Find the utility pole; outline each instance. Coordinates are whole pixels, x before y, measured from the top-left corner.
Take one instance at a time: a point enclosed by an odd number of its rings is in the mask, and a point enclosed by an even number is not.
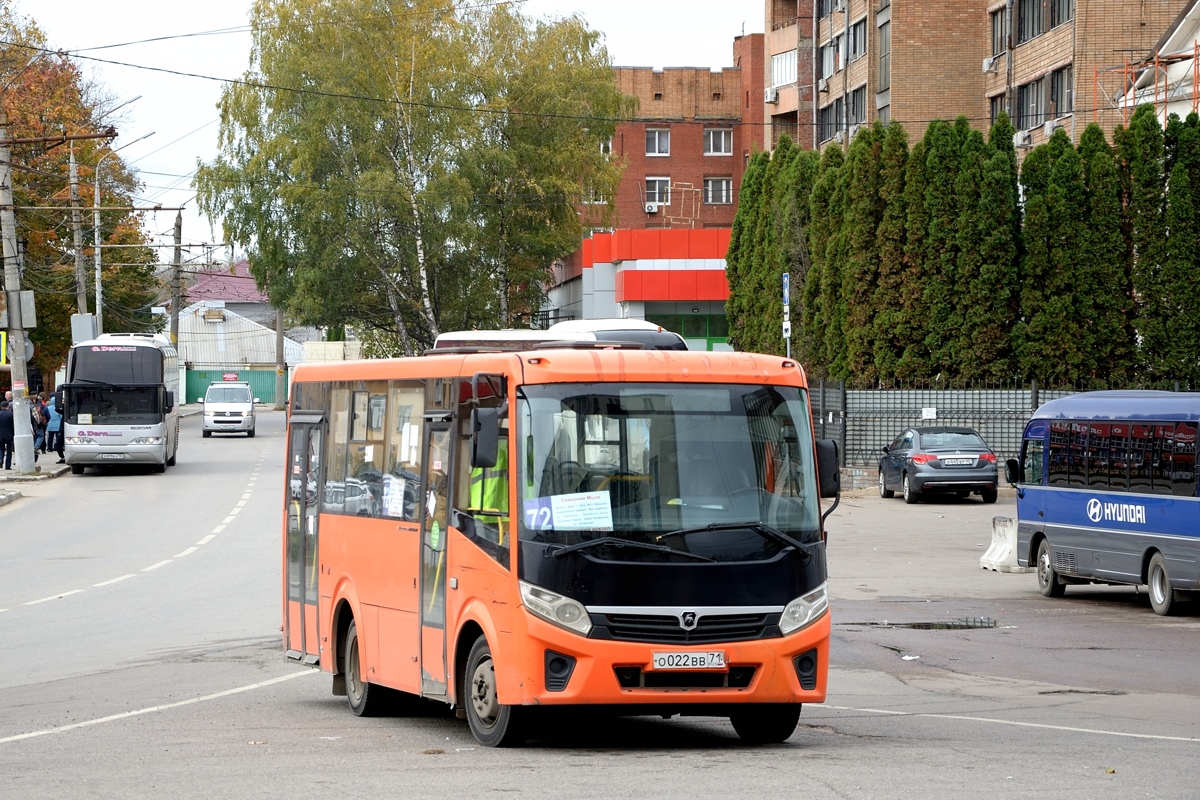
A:
[[[276,354],[277,370],[275,388],[275,397],[274,410],[283,410],[285,406],[286,384],[285,380],[286,366],[284,352],[284,313],[282,307],[276,307]]]
[[[177,215],[174,226],[174,254],[172,270],[171,287],[172,292],[170,326],[170,340],[173,346],[178,347],[179,314],[181,301],[181,264],[182,220],[181,211],[177,211]]]
[[[12,161],[7,113],[0,108],[0,231],[4,268],[4,285],[8,299],[9,329],[8,338],[11,355],[11,370],[15,434],[14,443],[14,464],[17,474],[28,474],[34,472],[33,435],[27,393],[27,368],[25,355],[26,339],[21,320],[20,278],[17,260],[16,224],[12,186]]]
[[[76,288],[77,310],[79,314],[87,314],[86,281],[86,276],[83,252],[83,237],[80,208],[77,167],[72,140],[70,150],[69,172],[70,176],[70,194],[72,206],[72,218]]]

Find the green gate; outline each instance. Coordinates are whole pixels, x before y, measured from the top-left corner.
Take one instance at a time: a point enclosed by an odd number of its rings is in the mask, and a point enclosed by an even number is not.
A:
[[[250,384],[252,395],[265,404],[274,404],[275,400],[276,373],[274,369],[243,369],[234,369],[186,370],[186,403],[195,403],[204,396],[210,383],[226,380],[246,381]],[[290,383],[285,375],[285,394]]]

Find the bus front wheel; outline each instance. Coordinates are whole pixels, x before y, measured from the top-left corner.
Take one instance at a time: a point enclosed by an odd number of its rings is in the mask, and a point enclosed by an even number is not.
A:
[[[469,653],[465,673],[465,684],[461,690],[462,700],[472,734],[481,744],[491,747],[519,746],[525,739],[523,727],[525,709],[515,706],[501,705],[498,700],[494,662],[486,638],[481,636],[476,640]]]
[[[1161,553],[1155,553],[1150,562],[1148,569],[1148,592],[1152,608],[1157,615],[1170,615],[1174,601],[1174,593],[1169,580],[1165,560]]]
[[[742,740],[751,744],[775,744],[784,742],[792,736],[797,726],[802,708],[800,704],[773,704],[769,705],[751,705],[729,716],[734,729]]]
[[[1049,597],[1062,597],[1065,592],[1065,585],[1059,581],[1058,576],[1053,567],[1051,556],[1051,551],[1048,539],[1042,539],[1039,544],[1036,562],[1039,587],[1043,595]]]
[[[359,641],[357,635],[356,623],[352,620],[345,636],[343,652],[343,672],[345,679],[347,700],[351,711],[357,716],[378,716],[383,710],[385,689],[375,686],[364,680],[361,671]]]

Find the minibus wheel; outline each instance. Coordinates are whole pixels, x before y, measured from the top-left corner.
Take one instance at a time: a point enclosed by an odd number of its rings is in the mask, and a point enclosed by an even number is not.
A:
[[[360,660],[360,653],[355,620],[351,620],[344,642],[343,655],[343,673],[345,677],[346,695],[350,709],[355,715],[364,717],[377,716],[381,713],[387,691],[382,687],[375,686],[362,679]]]
[[[523,727],[525,709],[515,706],[501,705],[498,700],[494,662],[486,638],[481,636],[476,640],[469,653],[465,673],[465,684],[461,694],[471,732],[481,744],[491,747],[507,747],[522,745],[525,739]]]
[[[1155,553],[1149,562],[1147,584],[1148,592],[1152,608],[1157,615],[1170,615],[1174,601],[1174,593],[1170,583],[1164,558],[1161,553]]]
[[[1039,544],[1037,553],[1036,568],[1039,586],[1042,594],[1048,597],[1062,597],[1065,592],[1065,585],[1059,581],[1057,574],[1053,567],[1048,539],[1043,538]]]
[[[782,743],[791,737],[797,726],[802,708],[802,704],[762,704],[750,705],[730,715],[730,720],[734,729],[742,740],[750,744],[771,744]]]

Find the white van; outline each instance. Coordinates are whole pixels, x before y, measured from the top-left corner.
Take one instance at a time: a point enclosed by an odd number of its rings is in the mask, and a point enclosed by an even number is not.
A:
[[[253,396],[248,382],[214,382],[209,385],[205,397],[197,400],[203,403],[203,419],[202,436],[207,439],[214,432],[244,432],[249,437],[254,437],[256,420],[255,405],[260,400]]]

